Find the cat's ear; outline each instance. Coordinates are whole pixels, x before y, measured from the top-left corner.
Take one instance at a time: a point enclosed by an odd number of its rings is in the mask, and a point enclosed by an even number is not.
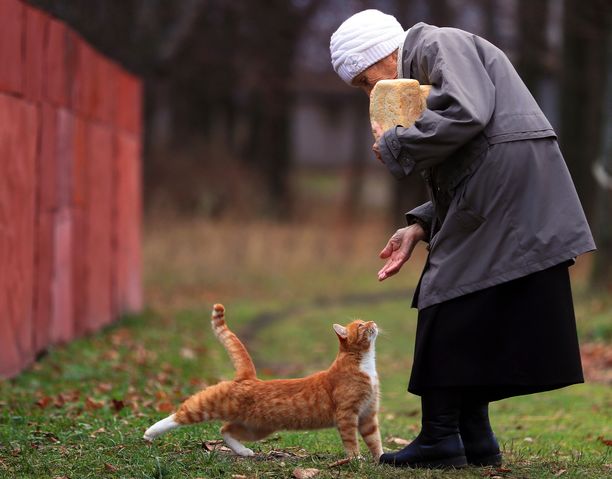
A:
[[[336,333],[340,338],[345,339],[348,337],[348,333],[346,328],[345,327],[338,324],[333,324],[333,328]]]

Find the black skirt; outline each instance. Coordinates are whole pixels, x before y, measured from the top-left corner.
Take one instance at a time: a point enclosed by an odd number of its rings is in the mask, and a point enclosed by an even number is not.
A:
[[[514,396],[556,389],[584,381],[582,371],[568,268],[567,262],[548,269],[492,287],[434,305],[419,311],[413,365],[408,390],[420,396],[429,389],[455,387],[468,389],[484,399],[492,401]]]

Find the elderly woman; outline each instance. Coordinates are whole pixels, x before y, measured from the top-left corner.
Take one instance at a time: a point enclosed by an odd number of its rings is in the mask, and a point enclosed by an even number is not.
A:
[[[409,128],[399,125],[382,133],[373,150],[395,178],[420,173],[427,185],[432,200],[407,213],[408,226],[395,232],[379,256],[387,261],[377,276],[382,281],[398,272],[420,240],[428,242],[429,254],[412,302],[419,311],[413,365],[408,390],[422,397],[422,428],[415,440],[399,452],[383,454],[379,461],[399,466],[434,467],[501,464],[501,453],[488,419],[488,402],[514,396],[553,390],[583,381],[568,269],[576,256],[596,248],[557,141],[555,132],[503,52],[480,37],[458,29],[436,27],[420,22],[405,32],[395,18],[375,10],[365,10],[347,19],[332,36],[330,46],[333,68],[345,82],[368,93],[380,79],[412,78],[431,86],[425,113]]]

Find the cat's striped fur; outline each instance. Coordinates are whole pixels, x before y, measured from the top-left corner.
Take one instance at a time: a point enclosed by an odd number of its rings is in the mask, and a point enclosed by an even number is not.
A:
[[[257,441],[278,430],[301,430],[334,427],[338,428],[347,456],[354,457],[359,456],[358,433],[363,437],[376,462],[382,453],[382,449],[377,417],[379,398],[378,380],[375,367],[374,344],[378,331],[375,323],[356,320],[345,327],[335,324],[334,328],[340,344],[338,355],[330,368],[304,378],[264,381],[257,379],[254,365],[245,347],[225,323],[225,311],[223,305],[215,304],[212,315],[213,330],[228,353],[236,370],[235,380],[222,382],[209,387],[187,399],[174,414],[150,427],[145,433],[144,439],[151,440],[167,431],[176,427],[208,420],[221,420],[226,422],[220,430],[227,445],[236,453],[245,457],[254,454],[239,441]]]

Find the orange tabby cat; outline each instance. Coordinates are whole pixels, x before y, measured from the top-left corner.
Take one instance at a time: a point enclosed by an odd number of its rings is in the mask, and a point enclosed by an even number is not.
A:
[[[257,378],[254,365],[246,349],[237,336],[228,329],[224,319],[224,307],[216,303],[212,315],[212,324],[214,332],[228,352],[236,370],[236,375],[233,381],[224,381],[209,387],[192,396],[181,405],[177,412],[153,425],[145,432],[144,439],[150,440],[176,427],[208,420],[225,420],[221,432],[226,443],[237,455],[252,456],[253,452],[238,441],[257,441],[278,430],[300,430],[324,428],[337,426],[347,455],[355,458],[359,455],[358,432],[361,434],[375,461],[379,459],[382,449],[377,417],[379,398],[378,380],[375,365],[375,353],[374,344],[378,331],[375,322],[354,321],[345,327],[337,324],[332,325],[340,342],[338,355],[329,369],[304,378],[262,381]]]

